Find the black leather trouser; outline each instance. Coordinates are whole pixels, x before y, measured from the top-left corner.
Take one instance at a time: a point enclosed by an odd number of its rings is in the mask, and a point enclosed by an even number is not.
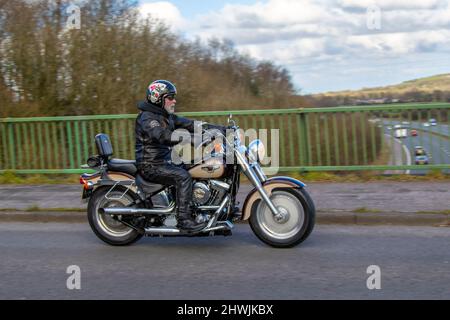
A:
[[[171,164],[163,164],[159,165],[146,166],[140,169],[139,171],[142,177],[147,181],[169,186],[176,185],[176,199],[178,208],[179,218],[191,219],[192,211],[192,201],[193,197],[192,184],[193,184],[191,175],[182,167]]]

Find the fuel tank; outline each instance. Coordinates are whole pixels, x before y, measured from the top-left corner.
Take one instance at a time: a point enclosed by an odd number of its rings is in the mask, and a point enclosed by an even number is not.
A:
[[[188,170],[190,174],[193,178],[200,179],[216,179],[221,178],[225,175],[226,169],[226,165],[223,159],[218,157],[214,157],[204,161],[203,163],[194,166]]]

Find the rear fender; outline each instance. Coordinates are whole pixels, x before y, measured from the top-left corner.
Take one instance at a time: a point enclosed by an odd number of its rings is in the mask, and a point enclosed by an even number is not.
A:
[[[269,196],[269,198],[274,190],[280,188],[303,188],[307,185],[300,181],[293,178],[287,177],[274,177],[269,179],[264,183],[263,182],[263,187]],[[250,218],[252,206],[254,205],[254,203],[262,198],[257,189],[255,187],[247,196],[243,206],[242,213],[242,220],[247,220]]]
[[[137,193],[137,188],[135,184],[129,185],[136,180],[134,177],[125,173],[119,172],[107,172],[106,180],[105,178],[102,179],[101,173],[91,174],[93,175],[84,174],[80,177],[84,180],[92,184],[92,188],[94,189],[101,186],[105,185],[109,185],[112,187],[116,182],[123,183],[128,186],[133,192]],[[109,183],[101,183],[106,181]]]

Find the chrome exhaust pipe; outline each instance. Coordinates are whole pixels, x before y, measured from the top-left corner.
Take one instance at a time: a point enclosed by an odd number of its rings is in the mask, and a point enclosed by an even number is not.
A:
[[[218,222],[221,223],[225,223],[223,224],[218,226],[207,228],[201,231],[203,232],[207,232],[221,230],[226,229],[230,230],[234,228],[234,226],[231,222],[227,221],[223,221],[225,222]]]
[[[165,235],[172,235],[181,233],[181,230],[180,230],[176,228],[145,228],[145,233],[148,235],[152,234]]]
[[[197,207],[197,209],[205,211],[214,211],[218,209],[219,209],[220,206],[201,206]]]
[[[174,204],[170,206],[170,207],[162,209],[144,209],[134,208],[118,207],[104,208],[100,208],[99,211],[100,214],[117,215],[149,215],[153,214],[160,215],[165,215],[174,213],[175,206]]]
[[[145,228],[145,234],[150,235],[174,235],[182,233],[182,230],[172,227],[174,228]],[[210,228],[206,228],[200,231],[199,232],[199,233],[203,233],[213,231],[222,230],[226,229],[230,230],[234,228],[234,226],[231,222],[227,221],[223,222],[219,222],[224,224]]]

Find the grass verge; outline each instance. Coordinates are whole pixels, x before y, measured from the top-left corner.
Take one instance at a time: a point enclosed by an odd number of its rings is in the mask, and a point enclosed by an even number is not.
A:
[[[440,170],[432,170],[427,174],[422,176],[401,174],[397,175],[383,175],[383,172],[375,171],[365,171],[348,173],[344,172],[309,172],[305,173],[297,172],[280,172],[279,175],[284,176],[288,176],[306,182],[360,182],[383,181],[405,182],[416,181],[450,181],[450,175],[444,173]],[[13,172],[8,171],[0,175],[0,184],[21,184],[25,185],[58,184],[79,184],[79,174],[61,175],[17,175]],[[241,178],[241,182],[249,182],[243,174]]]
[[[450,175],[444,173],[440,170],[431,170],[428,174],[420,176],[418,175],[408,175],[404,174],[394,175],[384,175],[380,172],[375,171],[367,172],[369,171],[353,173],[331,172],[310,172],[306,173],[292,172],[286,172],[282,174],[288,176],[307,182],[338,182],[342,183],[349,182],[381,182],[385,181],[400,182],[414,182],[425,181],[429,182],[440,181],[450,181]]]
[[[11,171],[7,171],[3,174],[0,174],[0,184],[24,184],[28,185],[47,184],[75,184],[79,183],[79,174],[54,175],[41,175],[37,174],[33,175],[18,175]]]
[[[9,208],[2,208],[1,207],[0,212],[86,212],[86,209],[80,208],[41,208],[37,206],[32,206],[25,209]]]
[[[365,208],[360,208],[353,210],[350,212],[357,213],[406,213],[404,212],[400,212],[384,211],[375,209]],[[450,210],[442,210],[438,211],[420,211],[412,212],[410,213],[419,214],[429,214],[450,215]]]

